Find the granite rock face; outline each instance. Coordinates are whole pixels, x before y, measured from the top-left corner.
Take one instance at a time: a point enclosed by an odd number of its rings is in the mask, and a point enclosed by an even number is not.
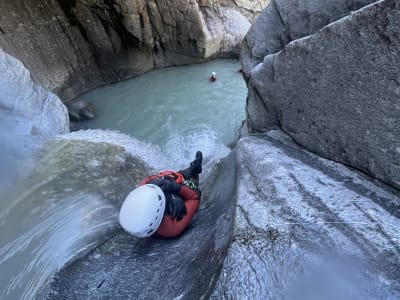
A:
[[[248,77],[249,95],[247,106],[247,116],[248,126],[255,131],[262,131],[278,126],[306,148],[328,158],[357,168],[398,188],[400,187],[400,79],[399,75],[400,55],[400,2],[392,0],[385,0],[366,7],[322,29],[313,35],[291,42],[279,52],[264,57],[262,62],[252,69]]]
[[[118,229],[111,239],[88,255],[78,260],[58,273],[54,280],[41,294],[40,299],[195,299],[205,299],[210,295],[217,280],[230,240],[233,227],[235,176],[234,158],[232,154],[218,164],[202,184],[203,197],[200,209],[191,225],[180,237],[173,239],[150,238],[144,239],[137,239]]]
[[[375,2],[375,0],[318,0],[314,1],[292,0],[272,0],[256,20],[246,36],[245,40],[242,47],[241,59],[245,78],[249,78],[251,70],[259,63],[262,63],[265,56],[278,52],[291,41],[310,35],[325,26],[351,13],[351,12],[371,3]]]
[[[261,134],[240,139],[236,147],[237,199],[234,231],[231,245],[212,299],[381,299],[398,299],[400,295],[400,280],[398,275],[400,268],[400,196],[399,192],[342,165],[322,158],[299,147],[286,135],[280,131],[271,131],[267,134]]]
[[[200,62],[210,57],[232,55],[238,52],[238,46],[250,26],[249,20],[239,11],[246,12],[246,16],[252,20],[266,0],[251,0],[239,1],[237,6],[235,1],[201,0],[197,1],[181,0],[111,0],[77,0],[73,1],[61,0],[46,0],[39,3],[28,1],[1,1],[0,6],[2,13],[0,20],[0,46],[6,51],[21,60],[31,72],[36,82],[55,93],[64,101],[70,100],[80,93],[99,85],[135,76],[154,68]]]
[[[239,10],[243,16],[244,15],[252,24],[264,8],[269,4],[270,0],[221,0],[219,1],[220,5],[228,7],[234,7],[234,8]]]

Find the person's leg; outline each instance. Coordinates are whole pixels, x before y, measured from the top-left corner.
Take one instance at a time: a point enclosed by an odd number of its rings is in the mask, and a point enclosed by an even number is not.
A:
[[[196,154],[195,159],[191,162],[189,167],[185,169],[179,171],[177,172],[181,173],[186,180],[193,179],[193,180],[198,186],[199,182],[199,178],[198,173],[199,175],[202,171],[202,161],[203,157],[201,151],[197,151]]]
[[[197,174],[193,176],[189,179],[196,184],[198,187],[199,185],[199,175]]]
[[[192,167],[190,166],[187,168],[182,170],[176,171],[181,174],[182,174],[182,175],[185,179],[186,180],[190,179],[193,175]]]

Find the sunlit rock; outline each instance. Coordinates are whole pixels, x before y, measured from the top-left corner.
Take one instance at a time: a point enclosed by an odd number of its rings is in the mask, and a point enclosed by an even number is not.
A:
[[[396,299],[400,298],[399,258],[400,226],[400,195],[398,191],[382,185],[361,174],[342,165],[321,158],[299,147],[287,136],[278,130],[267,134],[242,138],[236,145],[237,191],[236,216],[232,242],[212,299],[358,299]]]
[[[305,2],[302,0],[272,0],[256,20],[246,36],[244,43],[242,45],[242,51],[241,56],[244,75],[248,78],[252,69],[258,64],[263,62],[264,57],[279,51],[293,40],[299,39],[314,33],[323,27],[339,19],[364,6],[375,2],[375,0],[355,0],[351,1],[345,0],[317,0]]]
[[[58,97],[33,83],[29,72],[20,61],[0,50],[0,165],[0,197],[10,187],[11,187],[20,176],[28,173],[32,159],[32,155],[40,145],[43,139],[69,131],[69,123],[67,110]]]
[[[33,83],[29,72],[20,61],[0,50],[0,134],[25,135],[32,135],[51,136],[57,134],[64,133],[69,131],[69,123],[66,109],[58,97],[39,86]]]
[[[248,126],[253,130],[262,131],[277,125],[304,147],[323,156],[353,166],[400,189],[400,128],[399,124],[400,112],[399,98],[400,92],[399,74],[400,56],[400,2],[393,0],[384,0],[363,8],[307,37],[293,41],[277,53],[268,55],[248,73],[249,96],[246,109]],[[264,27],[260,23],[257,31],[262,31]],[[254,52],[258,50],[250,45]]]

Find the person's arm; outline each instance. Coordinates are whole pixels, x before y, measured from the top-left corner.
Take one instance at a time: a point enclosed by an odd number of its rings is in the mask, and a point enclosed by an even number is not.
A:
[[[170,238],[175,237],[181,234],[187,227],[190,223],[198,209],[200,203],[199,198],[196,192],[185,186],[182,186],[178,194],[184,199],[184,203],[187,212],[181,220],[179,221],[174,220],[170,215],[165,215],[159,227],[156,232],[160,237]]]
[[[147,177],[138,184],[138,186],[141,186],[146,184],[150,182],[148,181],[154,180],[158,178],[160,178],[156,175],[151,175]]]
[[[161,189],[164,193],[165,194],[178,194],[181,189],[182,185],[177,183],[174,181],[170,179],[162,178],[158,178],[156,179],[152,179],[146,182],[146,184],[152,184],[156,185],[161,188]]]

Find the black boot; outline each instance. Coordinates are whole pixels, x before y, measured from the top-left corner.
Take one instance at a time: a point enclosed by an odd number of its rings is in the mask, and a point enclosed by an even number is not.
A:
[[[197,151],[195,157],[194,162],[193,160],[190,164],[192,170],[192,174],[195,175],[202,173],[202,164],[203,156],[201,151]]]

